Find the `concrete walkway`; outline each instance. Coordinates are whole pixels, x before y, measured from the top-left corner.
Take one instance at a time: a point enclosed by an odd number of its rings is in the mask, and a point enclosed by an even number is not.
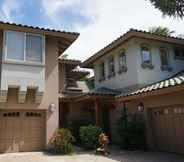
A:
[[[100,156],[96,156],[91,152],[80,152],[76,154],[72,155],[64,155],[66,156],[60,155],[50,155],[46,153],[42,152],[19,153],[0,154],[0,162],[184,162],[184,155],[179,155],[167,153],[155,152],[150,152],[130,151],[113,151],[110,156],[106,157]]]

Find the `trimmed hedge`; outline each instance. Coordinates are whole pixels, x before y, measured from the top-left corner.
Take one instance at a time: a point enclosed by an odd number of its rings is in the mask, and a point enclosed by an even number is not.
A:
[[[87,149],[95,149],[97,148],[99,144],[98,139],[100,134],[103,132],[101,128],[91,125],[87,126],[84,126],[80,128],[80,137],[82,146]]]

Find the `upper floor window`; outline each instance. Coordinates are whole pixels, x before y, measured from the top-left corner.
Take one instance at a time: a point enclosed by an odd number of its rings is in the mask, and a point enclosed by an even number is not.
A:
[[[126,72],[127,71],[126,58],[126,54],[125,50],[122,50],[119,55],[119,73]]]
[[[151,51],[148,47],[144,46],[142,46],[141,49],[142,65],[143,68],[148,68],[152,69],[153,68],[151,56]]]
[[[105,65],[103,61],[99,66],[99,81],[101,81],[105,80]]]
[[[108,68],[109,72],[108,70],[109,74],[108,72],[108,78],[110,78],[114,76],[115,74],[115,68],[114,59],[112,56],[108,61]]]
[[[145,47],[141,47],[142,61],[144,63],[151,63],[151,53],[149,48]]]
[[[184,50],[176,49],[174,51],[175,59],[182,60],[184,60]]]
[[[160,54],[161,66],[161,70],[167,71],[171,71],[172,70],[170,66],[169,68],[169,53],[167,49],[165,48],[160,48]]]
[[[26,37],[26,59],[27,61],[36,62],[42,62],[42,54],[43,52],[42,43],[43,45],[42,41],[42,37],[37,35],[35,35],[27,34]]]
[[[168,66],[169,65],[168,56],[168,50],[164,48],[160,48],[160,53],[161,65],[164,66]]]
[[[12,60],[28,62],[42,63],[43,61],[43,57],[44,43],[43,36],[38,34],[33,34],[20,32],[10,31],[6,31],[5,34],[5,59],[8,60]]]

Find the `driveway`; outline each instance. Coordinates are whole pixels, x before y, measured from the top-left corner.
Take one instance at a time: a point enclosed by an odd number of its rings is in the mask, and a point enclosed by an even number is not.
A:
[[[182,155],[171,154],[167,153],[155,152],[144,152],[136,151],[132,152],[126,151],[113,151],[109,157],[97,156],[96,156],[91,152],[82,152],[72,155],[68,156],[58,155],[50,155],[46,153],[42,152],[19,153],[1,154],[0,155],[0,162],[184,162],[184,156]]]

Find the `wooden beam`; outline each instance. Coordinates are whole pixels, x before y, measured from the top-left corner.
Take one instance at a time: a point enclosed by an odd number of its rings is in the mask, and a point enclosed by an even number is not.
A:
[[[101,114],[100,109],[100,102],[99,98],[96,98],[95,101],[95,125],[98,127],[100,127],[100,120],[101,122],[100,116],[101,118],[100,112]]]
[[[72,41],[68,39],[62,38],[62,40],[60,40],[59,39],[58,44],[70,44],[68,45],[72,44],[73,41]]]

